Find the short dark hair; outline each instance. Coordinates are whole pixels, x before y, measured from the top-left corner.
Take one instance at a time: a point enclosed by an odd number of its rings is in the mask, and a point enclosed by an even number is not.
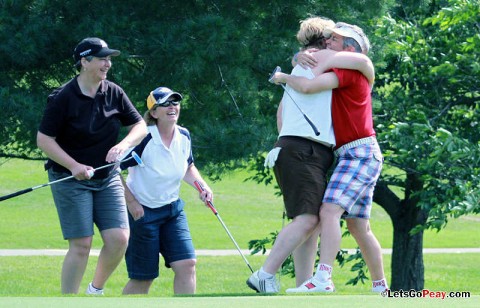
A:
[[[75,65],[77,71],[80,72],[82,67],[81,63],[81,59],[77,61]],[[90,62],[93,58],[93,56],[87,56],[85,57],[88,62]]]

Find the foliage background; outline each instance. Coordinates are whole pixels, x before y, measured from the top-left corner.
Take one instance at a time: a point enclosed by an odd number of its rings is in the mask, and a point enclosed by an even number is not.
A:
[[[375,126],[389,172],[384,172],[376,188],[374,199],[391,218],[393,227],[392,289],[423,289],[423,229],[442,230],[452,218],[480,212],[480,135],[478,131],[480,116],[480,57],[478,51],[480,47],[479,0],[428,0],[290,1],[228,0],[147,1],[99,1],[21,0],[0,0],[0,109],[3,115],[0,130],[0,157],[43,159],[35,144],[36,130],[49,92],[75,75],[71,54],[74,47],[84,37],[97,36],[105,39],[111,47],[122,50],[122,55],[115,59],[108,78],[123,87],[141,112],[145,110],[145,98],[151,90],[161,85],[169,87],[185,95],[180,123],[191,129],[197,165],[214,180],[228,171],[255,161],[258,174],[252,178],[260,182],[272,183],[272,175],[263,168],[263,156],[276,140],[275,114],[282,91],[266,82],[268,75],[275,66],[290,67],[290,57],[299,48],[295,38],[299,21],[311,15],[318,15],[356,24],[364,28],[373,45],[370,55],[376,65],[377,79],[373,94]]]
[[[209,1],[190,0],[178,2],[166,1],[147,1],[139,5],[134,1],[96,1],[92,7],[89,1],[68,2],[55,0],[33,1],[1,1],[0,26],[0,56],[2,60],[0,67],[0,107],[4,112],[5,123],[0,134],[0,156],[39,157],[35,144],[36,128],[48,95],[54,87],[64,83],[75,75],[72,57],[73,48],[84,37],[97,36],[105,39],[111,48],[121,49],[122,55],[115,59],[108,78],[122,86],[141,112],[145,111],[145,99],[149,92],[159,86],[167,86],[186,95],[180,122],[192,131],[198,164],[216,166],[208,172],[217,174],[225,168],[238,166],[238,161],[246,159],[268,149],[276,139],[274,115],[282,92],[267,82],[268,75],[276,65],[290,67],[290,57],[299,49],[295,37],[299,21],[311,15],[337,17],[347,21],[356,21],[367,27],[372,18],[381,14],[387,1],[339,1],[333,4],[320,1]]]

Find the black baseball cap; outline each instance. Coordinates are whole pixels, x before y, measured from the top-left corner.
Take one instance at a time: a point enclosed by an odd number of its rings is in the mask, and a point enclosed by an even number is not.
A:
[[[120,50],[110,49],[105,41],[99,38],[94,37],[90,37],[84,39],[78,44],[74,50],[73,56],[75,62],[78,62],[82,57],[93,56],[97,57],[116,56],[120,55]]]

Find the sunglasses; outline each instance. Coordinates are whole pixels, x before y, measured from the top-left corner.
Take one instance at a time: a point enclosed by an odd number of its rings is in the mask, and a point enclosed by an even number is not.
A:
[[[168,101],[164,102],[160,104],[161,103],[156,103],[155,107],[168,107],[172,105],[172,106],[176,106],[180,104],[180,101]]]

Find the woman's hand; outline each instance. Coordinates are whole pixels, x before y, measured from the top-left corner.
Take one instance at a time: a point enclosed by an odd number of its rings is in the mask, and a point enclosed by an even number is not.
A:
[[[135,199],[127,201],[127,208],[132,217],[133,217],[134,221],[136,221],[142,217],[144,216],[144,210],[141,204]]]
[[[75,179],[80,180],[88,180],[92,177],[94,173],[94,169],[90,166],[85,165],[81,164],[77,164],[71,169],[70,170],[71,174],[73,175]]]
[[[199,192],[199,198],[207,205],[208,202],[213,202],[213,193],[210,187],[206,185],[203,185],[203,190]]]
[[[270,81],[278,85],[284,83],[286,83],[286,79],[288,75],[289,74],[287,74],[280,72],[275,72],[270,79]]]
[[[307,50],[298,52],[296,56],[297,64],[301,66],[301,67],[305,69],[310,68],[314,68],[318,63],[314,56],[311,54],[319,50],[314,48],[313,48]]]

